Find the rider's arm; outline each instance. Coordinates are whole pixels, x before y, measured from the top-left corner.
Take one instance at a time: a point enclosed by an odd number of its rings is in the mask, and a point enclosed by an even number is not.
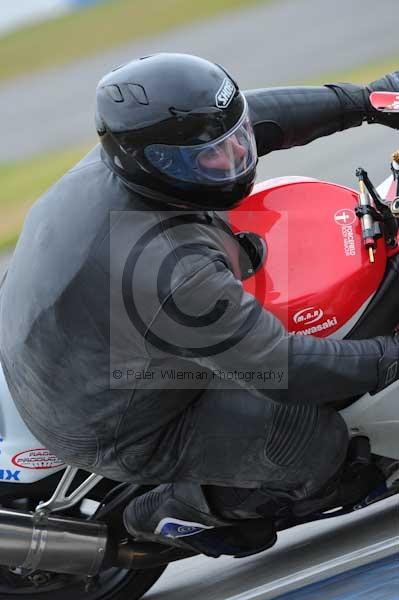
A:
[[[237,383],[280,402],[305,401],[324,403],[374,390],[380,387],[388,364],[397,359],[398,347],[388,337],[359,341],[343,341],[288,334],[281,322],[268,311],[264,310],[253,296],[245,292],[242,285],[221,260],[216,259],[212,262],[208,261],[176,285],[166,299],[151,328],[157,335],[180,350],[182,358],[192,361],[219,374],[239,372],[248,374],[245,378],[237,376]],[[152,346],[148,335],[147,344],[149,355],[157,356],[157,349]],[[183,307],[183,316],[178,307]]]
[[[252,90],[245,92],[256,137],[259,157],[275,150],[284,149],[296,146],[304,145],[316,139],[350,127],[361,125],[363,118],[362,109],[355,104],[352,111],[344,114],[338,97],[334,90],[324,86],[314,87],[293,87]]]
[[[264,155],[274,150],[284,149],[307,144],[317,138],[360,125],[365,121],[372,123],[380,123],[395,128],[399,128],[399,116],[383,114],[374,110],[369,101],[369,93],[374,90],[383,91],[399,91],[399,71],[387,75],[367,86],[361,86],[343,83],[318,86],[271,88],[245,91],[245,95],[248,101],[251,118],[254,126],[259,156]]]

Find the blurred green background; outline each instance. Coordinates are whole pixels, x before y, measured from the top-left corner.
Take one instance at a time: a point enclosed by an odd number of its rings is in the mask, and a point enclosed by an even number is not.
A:
[[[43,68],[63,65],[71,61],[106,49],[118,45],[162,32],[171,27],[176,27],[254,3],[261,0],[204,0],[193,2],[185,0],[145,0],[145,2],[128,0],[113,0],[70,13],[57,18],[14,31],[0,39],[0,80],[28,72],[37,71]]]
[[[7,80],[30,73],[40,73],[44,69],[60,67],[71,62],[121,44],[138,40],[146,36],[155,35],[171,28],[209,18],[240,7],[254,4],[261,0],[203,0],[191,3],[186,0],[147,0],[143,2],[128,0],[112,0],[69,13],[62,16],[16,29],[0,37],[0,84],[6,85]],[[57,152],[45,153],[24,161],[0,162],[0,251],[12,246],[17,240],[23,219],[30,205],[38,197],[90,148],[88,143]]]
[[[154,40],[155,51],[158,37],[170,31],[169,47],[173,49],[173,31],[181,39],[187,30],[188,41],[193,31],[212,31],[211,42],[215,48],[215,19],[219,21],[224,35],[219,42],[229,49],[226,40],[230,31],[223,26],[223,19],[230,19],[236,33],[239,29],[240,15],[248,28],[248,17],[256,21],[258,13],[268,26],[267,14],[281,26],[281,46],[268,48],[267,34],[260,41],[260,51],[265,51],[265,62],[270,63],[270,54],[274,52],[280,54],[288,48],[287,61],[301,61],[301,54],[310,37],[317,48],[316,41],[322,49],[323,39],[313,40],[316,25],[313,20],[317,11],[315,1],[295,0],[280,3],[275,0],[204,0],[192,3],[185,0],[147,0],[143,2],[128,0],[108,0],[52,18],[4,32],[0,35],[0,115],[4,113],[2,106],[10,108],[9,90],[19,90],[24,82],[23,99],[20,93],[15,108],[15,131],[24,126],[19,123],[20,110],[30,111],[30,82],[37,84],[45,77],[47,89],[54,75],[54,86],[56,86],[61,72],[117,48],[128,48],[131,43],[137,48],[141,41]],[[45,94],[43,90],[43,120],[47,137],[51,138],[51,126],[55,130],[51,144],[47,149],[37,141],[37,152],[9,158],[7,154],[7,136],[3,135],[3,155],[0,161],[0,251],[10,247],[16,242],[26,211],[34,200],[38,197],[88,150],[95,141],[95,135],[78,136],[75,143],[60,138],[57,146],[56,121],[46,123]],[[343,80],[358,83],[367,82],[398,67],[398,54],[393,47],[381,57],[356,55],[356,61],[348,60],[348,65],[341,59],[337,68],[330,68],[334,61],[329,61],[325,71],[320,70],[316,77],[309,69],[309,77],[290,75],[286,84],[313,84]],[[292,54],[288,42],[293,43],[292,36],[288,38],[286,32],[287,22],[276,17],[276,12],[288,15],[293,2],[301,2],[303,11],[309,10],[307,25],[298,27],[298,38],[294,41],[299,53]],[[237,39],[231,46],[231,53],[237,52],[240,61],[246,60],[251,69],[251,55],[245,56],[245,44],[235,32]],[[336,42],[337,55],[350,40],[350,49],[355,57],[357,38],[340,40],[340,29],[337,25]],[[363,16],[350,13],[354,23]],[[269,77],[263,76],[257,86],[262,86]],[[26,129],[25,136],[37,135]],[[229,50],[225,56],[234,62]],[[58,119],[65,119],[61,109]],[[371,31],[369,43],[374,43]],[[32,114],[32,124],[38,115]],[[131,58],[127,50],[126,61]]]

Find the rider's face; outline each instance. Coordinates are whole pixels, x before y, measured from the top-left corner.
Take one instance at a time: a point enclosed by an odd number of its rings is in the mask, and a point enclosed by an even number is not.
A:
[[[233,135],[226,140],[223,145],[204,151],[199,155],[198,160],[201,166],[207,169],[223,170],[227,171],[233,168],[243,160],[247,153],[247,149],[241,144],[235,135]]]

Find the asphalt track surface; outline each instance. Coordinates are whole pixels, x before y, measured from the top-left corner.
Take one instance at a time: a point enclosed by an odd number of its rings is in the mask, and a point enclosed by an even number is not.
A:
[[[260,6],[213,21],[163,35],[155,39],[127,46],[84,60],[60,70],[51,70],[41,74],[19,79],[0,87],[0,105],[1,135],[0,161],[18,158],[91,139],[92,131],[93,89],[100,76],[109,69],[133,57],[160,50],[192,52],[220,62],[232,71],[243,87],[260,87],[307,81],[323,74],[347,69],[392,56],[399,50],[396,13],[397,3],[390,0],[379,3],[374,0],[329,1],[325,0],[283,0],[269,6]],[[305,175],[355,186],[354,168],[363,165],[377,184],[387,176],[389,154],[399,146],[399,133],[380,126],[365,126],[320,140],[305,147],[275,153],[261,160],[259,171],[259,179],[284,175]],[[160,581],[147,596],[149,600],[225,600],[247,592],[265,583],[273,558],[266,553],[255,557],[238,561],[226,558],[215,560],[199,557],[170,566]],[[283,534],[274,553],[292,543],[300,549],[305,532],[301,529]],[[313,530],[331,526],[315,524],[306,530]],[[7,260],[0,257],[0,276]],[[279,557],[279,565],[284,573],[284,561]]]
[[[276,598],[283,600],[396,600],[399,581],[398,568],[399,532],[396,527],[398,502],[396,497],[385,501],[385,507],[374,505],[354,514],[327,521],[310,524],[279,534],[279,543],[272,549],[255,557],[239,560],[225,557],[217,559],[193,558],[169,566],[159,582],[145,597],[149,600],[236,600],[270,600]],[[377,549],[381,556],[376,562],[376,578],[371,563],[366,566],[370,547]],[[338,563],[348,562],[356,555],[357,569],[344,572],[337,568]],[[334,562],[335,575],[327,575],[326,567],[331,567]],[[328,585],[319,580],[321,570],[325,574]],[[385,574],[381,574],[381,559],[387,564]],[[367,573],[367,580],[358,574],[359,570]],[[386,550],[388,539],[391,549]],[[377,594],[373,594],[373,589],[379,590]]]

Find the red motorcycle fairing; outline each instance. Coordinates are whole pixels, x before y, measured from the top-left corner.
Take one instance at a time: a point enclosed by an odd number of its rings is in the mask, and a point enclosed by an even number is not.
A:
[[[256,296],[261,304],[279,318],[288,330],[297,334],[325,337],[352,326],[357,320],[383,279],[387,260],[387,254],[384,239],[378,240],[374,263],[370,262],[369,255],[362,242],[361,225],[353,210],[358,205],[358,195],[354,190],[338,185],[307,178],[290,177],[274,179],[257,185],[250,196],[237,208],[228,213],[234,231],[252,231],[265,240],[267,247],[267,256],[262,268],[243,283],[246,291]]]

